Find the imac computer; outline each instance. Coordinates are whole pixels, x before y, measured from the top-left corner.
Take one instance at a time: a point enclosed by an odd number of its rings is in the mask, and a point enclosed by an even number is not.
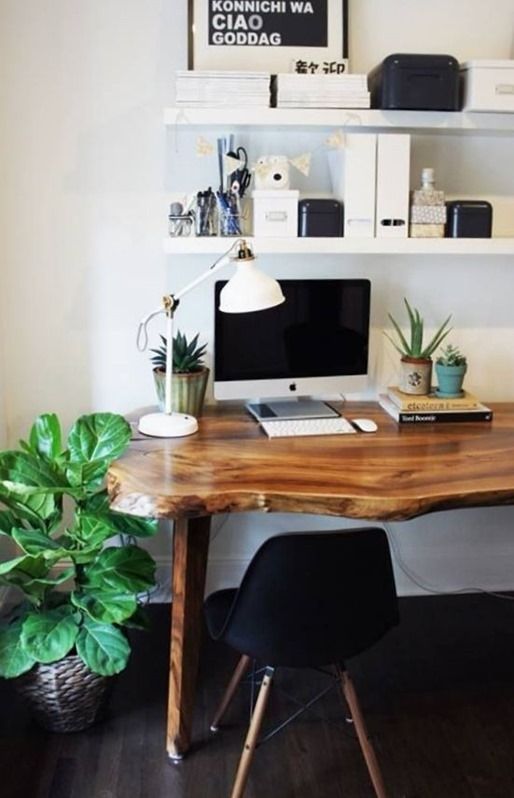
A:
[[[215,285],[214,393],[216,399],[246,400],[248,410],[258,418],[274,418],[315,417],[337,415],[336,411],[322,401],[314,401],[312,397],[363,391],[367,382],[370,314],[370,281],[365,279],[288,279],[279,281],[285,297],[284,304],[256,313],[232,314],[219,311],[219,295],[226,281],[217,281]]]

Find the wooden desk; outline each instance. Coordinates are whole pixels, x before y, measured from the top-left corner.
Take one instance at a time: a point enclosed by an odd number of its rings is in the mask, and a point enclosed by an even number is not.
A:
[[[201,617],[211,518],[212,514],[249,511],[315,513],[372,520],[403,520],[439,510],[490,505],[514,504],[514,404],[493,405],[494,419],[492,423],[399,426],[374,403],[346,404],[344,412],[349,417],[371,417],[378,423],[378,433],[306,438],[268,439],[255,422],[241,410],[213,408],[201,419],[198,435],[172,440],[152,439],[133,442],[125,455],[110,468],[108,483],[113,508],[135,515],[175,519],[172,585],[173,594],[167,741],[168,756],[178,759],[189,747],[200,639]]]

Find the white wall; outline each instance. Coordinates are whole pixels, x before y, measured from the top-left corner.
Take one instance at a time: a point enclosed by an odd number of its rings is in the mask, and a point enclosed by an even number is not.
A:
[[[205,257],[167,259],[160,251],[170,193],[215,183],[216,161],[194,157],[194,136],[184,129],[176,138],[162,128],[162,108],[173,101],[173,70],[186,64],[186,0],[88,0],[87,4],[72,0],[0,0],[0,100],[3,123],[0,127],[0,212],[3,286],[1,316],[5,349],[2,377],[6,425],[10,443],[14,443],[40,411],[57,411],[68,425],[79,413],[103,408],[122,412],[154,401],[149,359],[135,350],[135,331],[140,316],[157,306],[164,291],[179,287],[210,263]],[[458,341],[470,354],[469,387],[488,400],[514,398],[514,315],[511,310],[514,281],[511,259],[393,258],[268,259],[261,265],[278,276],[361,275],[373,279],[373,376],[377,386],[394,379],[396,363],[381,334],[388,310],[399,313],[403,294],[419,304],[432,324],[453,311]],[[361,0],[351,3],[350,50],[354,70],[367,70],[391,51],[449,52],[460,58],[511,56],[514,1],[445,0]],[[435,584],[448,587],[475,584],[512,588],[514,509],[502,508],[440,514],[394,526],[406,560]],[[441,184],[451,194],[492,194],[506,208],[514,188],[511,139],[443,139],[417,138],[414,149],[415,168],[434,163]],[[323,526],[321,519],[250,515],[227,518],[212,544],[211,585],[231,580],[242,568],[262,538],[278,529]],[[328,190],[323,135],[296,131],[286,142],[280,133],[246,133],[241,138],[254,156],[272,149],[296,153],[315,148],[310,190]],[[211,287],[204,285],[180,310],[180,326],[212,336]],[[164,564],[170,550],[163,536],[152,544]],[[402,578],[401,590],[416,590]],[[502,224],[512,224],[505,212]]]

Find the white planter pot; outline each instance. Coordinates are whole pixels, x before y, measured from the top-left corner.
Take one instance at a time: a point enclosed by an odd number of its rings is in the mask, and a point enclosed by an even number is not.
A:
[[[401,365],[400,390],[405,393],[416,395],[425,395],[429,393],[431,388],[432,364],[432,359],[419,359],[406,357],[401,359]]]

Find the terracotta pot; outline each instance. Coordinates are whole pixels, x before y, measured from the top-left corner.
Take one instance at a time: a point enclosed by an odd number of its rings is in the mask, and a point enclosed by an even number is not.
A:
[[[406,357],[401,358],[401,367],[400,390],[405,393],[416,395],[425,395],[429,393],[431,389],[432,361],[430,358],[424,359]]]
[[[199,371],[187,373],[173,373],[172,386],[172,407],[173,411],[199,417],[202,413],[209,372],[208,367],[202,367]],[[154,368],[153,372],[159,408],[163,413],[165,408],[165,372]]]

